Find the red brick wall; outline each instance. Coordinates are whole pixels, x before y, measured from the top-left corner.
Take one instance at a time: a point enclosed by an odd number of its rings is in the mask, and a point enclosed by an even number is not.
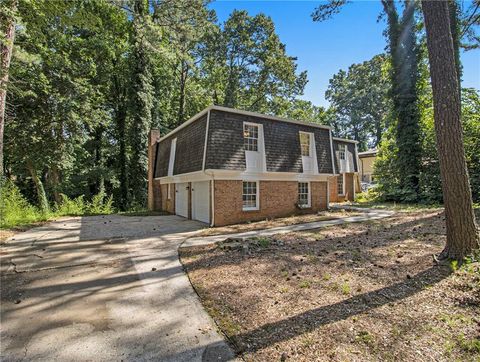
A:
[[[344,181],[345,183],[345,198],[350,201],[354,201],[354,173],[347,173],[346,172]]]
[[[343,175],[329,177],[329,192],[330,202],[343,202],[347,200],[354,201],[354,173],[346,173],[344,178],[345,186],[345,196],[338,196],[338,192],[337,177],[343,177]]]
[[[161,188],[160,181],[158,180],[153,180],[151,193],[149,197],[150,198],[149,205],[149,209],[157,211],[162,209],[162,201]]]
[[[311,200],[312,207],[308,209],[300,210],[295,206],[298,200],[298,182],[294,181],[259,181],[260,193],[260,209],[253,211],[242,211],[242,181],[232,180],[214,180],[214,186],[215,214],[214,218],[215,225],[218,226],[257,220],[268,218],[289,216],[294,214],[314,212],[327,209],[327,182],[311,182]]]
[[[169,200],[168,197],[168,185],[163,183],[160,187],[161,193],[161,205],[160,209],[167,212],[174,214],[175,212],[175,184],[172,183],[170,187],[171,187],[170,194],[171,198]]]

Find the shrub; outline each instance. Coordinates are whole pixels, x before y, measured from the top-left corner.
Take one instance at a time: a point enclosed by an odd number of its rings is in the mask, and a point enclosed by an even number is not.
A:
[[[7,228],[19,225],[23,225],[45,220],[49,217],[43,213],[37,208],[29,204],[27,200],[22,195],[18,187],[13,184],[14,183],[6,179],[0,186],[0,228]]]
[[[78,216],[83,215],[87,208],[84,200],[84,196],[82,195],[74,199],[70,199],[67,195],[61,194],[62,200],[60,204],[56,204],[55,209],[55,214],[59,216]]]
[[[91,202],[84,201],[84,194],[74,199],[70,199],[67,195],[61,194],[62,200],[61,204],[56,204],[56,212],[55,212],[57,216],[66,216],[64,215],[72,216],[104,214],[110,214],[114,212],[113,201],[113,196],[106,197],[105,192],[101,190],[98,194],[94,195]]]
[[[114,212],[113,203],[113,196],[106,197],[105,191],[102,190],[92,198],[92,201],[88,205],[88,214],[110,214]]]

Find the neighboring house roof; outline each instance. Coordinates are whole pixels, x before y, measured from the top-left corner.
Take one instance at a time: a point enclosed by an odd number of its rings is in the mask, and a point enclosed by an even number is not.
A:
[[[332,127],[315,123],[304,121],[295,120],[274,116],[253,112],[241,110],[236,109],[227,107],[213,105],[206,108],[202,111],[198,113],[182,124],[162,137],[158,140],[160,141],[170,136],[185,127],[199,119],[209,111],[212,110],[222,111],[232,113],[249,116],[258,117],[266,119],[274,120],[282,122],[292,123],[302,125],[332,130]]]
[[[335,141],[346,142],[348,142],[356,144],[360,143],[359,142],[355,140],[347,139],[337,137],[333,137],[331,138]]]
[[[375,157],[377,154],[378,150],[376,149],[372,149],[363,152],[359,152],[358,154],[359,158],[371,157]]]

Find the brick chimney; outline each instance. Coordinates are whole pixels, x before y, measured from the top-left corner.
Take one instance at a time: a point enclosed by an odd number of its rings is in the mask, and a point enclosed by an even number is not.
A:
[[[154,191],[154,170],[156,159],[156,145],[160,138],[160,131],[157,129],[153,129],[149,131],[148,142],[148,210],[152,212],[155,208]]]

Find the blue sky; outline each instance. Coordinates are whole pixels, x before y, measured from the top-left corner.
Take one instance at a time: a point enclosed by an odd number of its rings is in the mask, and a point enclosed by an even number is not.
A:
[[[356,1],[345,6],[342,11],[331,19],[324,22],[313,22],[310,15],[314,9],[322,1],[236,1],[218,0],[210,3],[210,8],[215,10],[220,22],[225,21],[234,9],[245,9],[252,15],[263,13],[271,17],[276,25],[276,30],[282,42],[286,44],[287,53],[298,58],[299,71],[307,70],[309,82],[306,87],[303,98],[311,101],[317,105],[329,105],[324,96],[330,77],[341,69],[346,69],[353,63],[358,63],[370,59],[375,55],[385,51],[386,40],[383,34],[386,25],[384,20],[377,22],[378,17],[381,12],[381,5],[379,0],[371,1]],[[463,80],[463,86],[480,89],[480,49],[462,53],[461,58],[464,69]]]

